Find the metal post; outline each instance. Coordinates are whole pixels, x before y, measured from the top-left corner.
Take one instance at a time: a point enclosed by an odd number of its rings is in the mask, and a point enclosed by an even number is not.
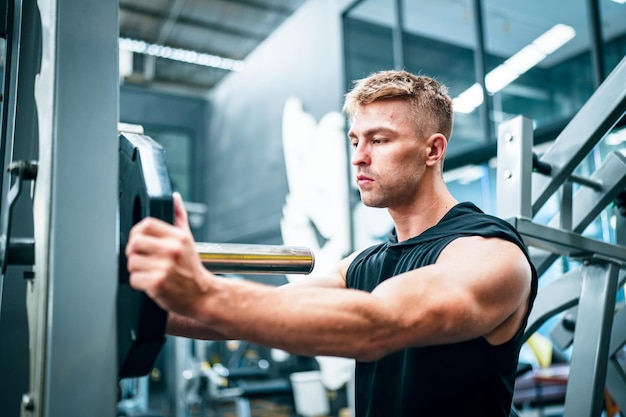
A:
[[[626,343],[626,303],[622,301],[617,309],[613,322],[613,327],[611,335],[611,343],[609,351],[609,361],[608,365],[606,386],[609,392],[621,410],[626,410],[626,373],[621,363],[626,353],[625,347]],[[624,195],[622,195],[615,200],[617,204],[615,206],[612,213],[616,217],[615,232],[615,239],[617,244],[624,245],[626,242],[626,211]],[[626,278],[626,270],[622,269],[618,281],[618,286],[623,286]]]
[[[605,75],[604,50],[602,31],[602,25],[600,15],[600,5],[598,0],[587,0],[587,10],[590,38],[590,47],[592,58],[592,64],[594,79],[594,83],[596,88],[604,81]]]
[[[561,196],[560,219],[560,228],[564,230],[572,230],[573,224],[573,183],[570,181],[565,181],[561,188]]]
[[[606,386],[615,401],[622,411],[626,409],[626,375],[622,366],[618,359],[618,354],[623,353],[624,345],[626,342],[626,310],[623,305],[614,317],[613,328],[611,336],[611,345],[609,351],[609,359],[606,382]]]
[[[42,26],[42,68],[34,89],[39,119],[39,171],[34,195],[35,275],[27,300],[31,351],[30,391],[25,398],[22,416],[44,417],[95,416],[114,416],[117,397],[116,318],[117,262],[117,167],[118,149],[117,132],[118,110],[118,3],[94,0],[38,0]]]
[[[516,217],[532,218],[530,195],[531,195],[533,127],[531,119],[519,116],[500,125],[498,135],[498,151],[496,196],[498,196],[496,212],[499,217],[506,219]]]
[[[576,325],[570,370],[566,394],[564,417],[585,416],[600,416],[603,402],[603,392],[606,380],[608,355],[614,313],[619,265],[612,263],[603,263],[596,265],[589,265],[585,267]]]
[[[403,9],[403,0],[395,0],[395,24],[392,33],[394,67],[398,70],[404,69],[405,64],[404,53],[404,35],[403,20],[404,16]]]
[[[491,107],[491,96],[487,93],[485,81],[485,77],[487,72],[486,68],[485,57],[484,24],[482,9],[482,0],[473,0],[474,30],[476,34],[476,46],[474,50],[474,60],[475,76],[482,89],[484,100],[480,109],[480,117],[484,132],[484,142],[488,143],[492,142],[492,129],[490,119]]]

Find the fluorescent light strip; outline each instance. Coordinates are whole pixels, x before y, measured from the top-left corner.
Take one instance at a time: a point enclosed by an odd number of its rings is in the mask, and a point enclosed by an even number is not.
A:
[[[541,62],[549,55],[560,48],[575,36],[575,31],[572,27],[562,24],[557,24],[525,47],[488,73],[485,77],[485,84],[487,91],[491,94],[495,94],[514,81],[520,76]],[[481,86],[477,82],[454,99],[453,100],[455,113],[470,113],[483,103],[484,97]]]
[[[626,2],[626,0],[611,0],[614,2],[620,4],[625,4]]]
[[[119,38],[119,48],[124,50],[187,63],[233,71],[241,71],[244,67],[244,61],[231,59],[184,49],[174,48],[161,45],[147,43],[143,41],[126,38]]]

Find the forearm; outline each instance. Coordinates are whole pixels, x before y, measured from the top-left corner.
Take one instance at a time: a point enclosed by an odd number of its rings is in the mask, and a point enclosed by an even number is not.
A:
[[[380,324],[388,321],[382,313],[382,304],[369,294],[361,291],[296,285],[277,288],[247,281],[217,279],[211,287],[206,298],[196,307],[193,316],[218,333],[233,339],[247,340],[258,344],[280,348],[292,353],[310,356],[322,355],[360,358],[375,355],[390,335],[391,328]]]
[[[166,332],[171,335],[203,340],[226,340],[233,339],[224,334],[197,320],[190,317],[173,312],[169,312]],[[287,290],[293,287],[310,286],[314,286],[318,288],[321,286],[332,286],[336,284],[335,279],[328,277],[306,277],[306,278],[277,287],[281,289]]]
[[[226,336],[204,324],[196,320],[173,312],[169,312],[166,331],[168,335],[185,337],[194,339],[207,340],[228,340]]]

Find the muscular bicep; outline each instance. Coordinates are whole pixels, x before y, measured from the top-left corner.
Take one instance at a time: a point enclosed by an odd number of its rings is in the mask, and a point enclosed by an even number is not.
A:
[[[471,237],[459,239],[441,254],[438,264],[450,265],[454,263],[454,271],[467,274],[463,282],[462,290],[466,292],[469,299],[474,301],[478,309],[471,312],[476,316],[474,332],[483,336],[493,344],[500,344],[512,338],[522,324],[528,307],[528,300],[531,289],[532,271],[528,260],[520,248],[512,242],[494,238]]]
[[[530,266],[523,252],[515,244],[502,240],[477,237],[458,238],[447,246],[435,264],[407,272],[387,280],[377,287],[372,294],[382,299],[388,305],[390,316],[399,323],[397,345],[424,345],[457,342],[483,336],[491,343],[498,344],[510,339],[522,323],[526,309],[531,280]]]

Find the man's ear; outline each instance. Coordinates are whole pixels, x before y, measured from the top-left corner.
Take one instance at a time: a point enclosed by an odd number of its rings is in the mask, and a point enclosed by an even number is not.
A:
[[[440,133],[435,133],[428,138],[427,142],[429,150],[429,154],[427,155],[426,164],[429,165],[433,165],[443,160],[447,147],[447,140],[445,136]]]

